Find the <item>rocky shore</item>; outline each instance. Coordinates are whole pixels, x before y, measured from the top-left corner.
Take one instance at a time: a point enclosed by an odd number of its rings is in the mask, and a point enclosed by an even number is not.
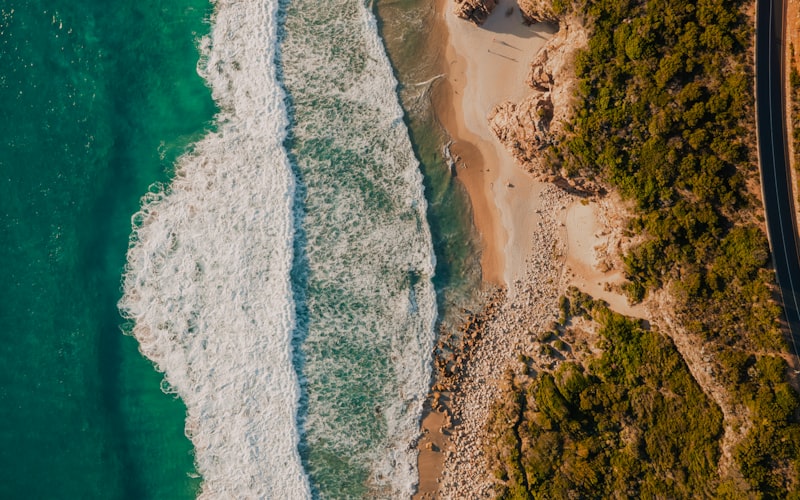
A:
[[[509,291],[499,290],[491,295],[482,311],[470,315],[464,326],[451,336],[442,338],[436,352],[437,379],[432,391],[432,406],[446,415],[444,434],[453,434],[441,448],[445,461],[438,494],[421,498],[492,498],[493,487],[482,451],[487,438],[485,427],[489,410],[501,394],[504,373],[515,364],[520,355],[529,355],[534,349],[539,333],[559,317],[558,298],[564,288],[564,255],[563,220],[567,207],[575,198],[551,184],[542,191],[539,229],[534,233],[533,250],[528,260],[525,280],[518,280]],[[544,369],[553,366],[556,360],[544,352],[533,362]]]

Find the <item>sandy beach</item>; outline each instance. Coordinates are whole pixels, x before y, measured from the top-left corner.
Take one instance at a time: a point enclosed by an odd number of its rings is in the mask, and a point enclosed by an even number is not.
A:
[[[418,444],[420,481],[417,498],[491,498],[492,485],[482,458],[483,428],[491,405],[499,395],[504,372],[520,354],[530,352],[536,334],[558,317],[557,298],[571,284],[609,302],[614,310],[634,316],[646,316],[643,307],[631,307],[615,285],[624,280],[615,257],[619,245],[618,218],[624,216],[612,200],[578,198],[546,182],[537,181],[519,165],[490,129],[487,117],[495,106],[505,101],[519,102],[532,91],[526,83],[531,61],[558,29],[550,24],[525,25],[516,3],[500,3],[481,28],[455,16],[452,0],[438,0],[435,27],[443,44],[442,77],[431,96],[436,115],[452,141],[449,149],[456,160],[456,175],[466,188],[472,204],[473,221],[481,237],[483,278],[487,285],[501,291],[502,298],[488,304],[493,311],[478,337],[465,340],[469,346],[456,354],[460,369],[444,383],[439,372],[422,424],[422,436]]]
[[[544,184],[535,181],[517,166],[513,158],[489,129],[487,118],[493,107],[507,100],[518,101],[530,91],[525,82],[530,60],[555,31],[552,25],[526,26],[517,7],[507,16],[505,4],[499,5],[484,25],[479,27],[454,16],[451,1],[441,0],[437,3],[440,30],[446,31],[445,84],[438,87],[433,99],[437,115],[453,141],[451,151],[461,159],[457,167],[457,175],[466,188],[472,201],[476,227],[482,236],[483,250],[482,266],[485,281],[501,286],[508,286],[524,275],[524,260],[530,249],[530,235],[537,223],[538,195]]]
[[[553,32],[553,28],[541,25],[536,27],[525,26],[517,8],[507,16],[500,5],[483,26],[479,27],[458,18],[452,13],[452,0],[437,0],[435,29],[443,46],[441,68],[444,77],[434,89],[432,100],[436,116],[451,138],[450,152],[456,160],[456,175],[466,189],[472,205],[473,221],[480,236],[482,247],[481,264],[483,280],[493,286],[505,288],[524,277],[525,259],[532,251],[531,236],[539,221],[540,203],[539,195],[546,184],[534,180],[518,166],[489,128],[487,117],[494,106],[508,99],[521,99],[528,90],[525,80],[530,60]],[[444,411],[434,411],[428,406],[422,425],[423,435],[419,443],[419,461],[420,483],[417,498],[435,498],[441,495],[440,486],[446,456],[453,456],[457,451],[450,432],[455,404],[450,400],[451,392],[437,392]]]

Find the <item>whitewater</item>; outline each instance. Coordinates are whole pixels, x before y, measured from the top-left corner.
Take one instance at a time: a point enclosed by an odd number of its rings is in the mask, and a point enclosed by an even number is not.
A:
[[[201,498],[409,497],[417,480],[415,441],[429,376],[437,298],[431,282],[435,265],[421,176],[397,98],[395,80],[373,16],[361,0],[320,2],[264,0],[217,0],[210,35],[200,41],[199,73],[206,79],[219,109],[213,129],[178,160],[171,184],[153,187],[134,216],[120,306],[143,353],[165,376],[164,390],[177,394],[187,406],[186,431],[194,446],[197,471],[202,477]]]

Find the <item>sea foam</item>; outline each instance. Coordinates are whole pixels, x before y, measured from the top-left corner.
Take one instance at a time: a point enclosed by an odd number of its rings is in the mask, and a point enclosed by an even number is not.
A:
[[[311,479],[323,498],[400,498],[410,496],[418,479],[414,443],[419,431],[419,420],[430,377],[430,360],[437,303],[431,280],[435,264],[420,173],[396,93],[396,80],[380,39],[375,19],[362,0],[340,0],[322,5],[313,0],[293,0],[287,3],[280,61],[284,84],[292,103],[291,152],[296,161],[303,196],[301,224],[306,237],[304,270],[298,284],[304,289],[300,350],[304,401],[303,454]]]
[[[296,421],[299,387],[292,361],[291,339],[296,319],[290,279],[292,262],[294,178],[282,143],[286,135],[287,115],[274,61],[277,41],[277,0],[247,1],[218,0],[215,5],[212,34],[202,41],[200,71],[209,84],[220,111],[216,119],[216,132],[211,132],[177,162],[174,182],[145,196],[141,210],[135,217],[120,309],[134,324],[132,331],[142,351],[165,375],[166,389],[180,395],[187,407],[186,433],[194,444],[197,470],[203,477],[200,497],[229,498],[310,498],[310,487],[300,462]]]

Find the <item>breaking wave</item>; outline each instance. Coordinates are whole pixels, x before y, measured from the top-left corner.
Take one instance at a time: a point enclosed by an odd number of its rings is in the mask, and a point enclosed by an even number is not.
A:
[[[216,118],[216,132],[210,132],[177,162],[174,181],[167,187],[156,188],[144,197],[140,212],[136,213],[119,309],[134,323],[132,331],[145,355],[165,374],[166,389],[180,395],[187,407],[186,433],[194,444],[197,469],[203,478],[201,497],[260,498],[310,497],[310,489],[298,452],[299,437],[296,424],[299,387],[292,361],[291,335],[296,321],[289,274],[292,266],[294,180],[283,144],[288,124],[283,92],[276,78],[277,0],[242,2],[218,0],[211,35],[202,41],[200,72],[208,82],[220,110]]]
[[[165,390],[178,394],[187,406],[186,432],[194,444],[197,468],[203,479],[200,497],[261,498],[309,498],[313,491],[326,498],[410,496],[417,481],[415,441],[430,376],[430,361],[437,301],[431,280],[435,264],[421,176],[397,97],[395,80],[373,16],[361,0],[339,0],[325,7],[311,0],[217,0],[211,35],[202,41],[200,69],[220,110],[211,131],[177,162],[173,183],[151,190],[134,218],[120,310],[130,319],[141,350],[165,375]]]
[[[419,431],[419,420],[430,377],[430,360],[437,303],[431,279],[435,265],[420,171],[398,101],[394,75],[380,39],[375,19],[362,0],[340,0],[322,5],[313,0],[287,1],[281,48],[281,68],[285,87],[292,103],[290,152],[295,160],[301,187],[302,218],[298,221],[306,236],[304,267],[296,278],[296,288],[303,290],[302,335],[299,351],[304,397],[303,456],[313,483],[323,497],[346,498],[364,497],[393,498],[411,495],[418,478],[414,441]]]

